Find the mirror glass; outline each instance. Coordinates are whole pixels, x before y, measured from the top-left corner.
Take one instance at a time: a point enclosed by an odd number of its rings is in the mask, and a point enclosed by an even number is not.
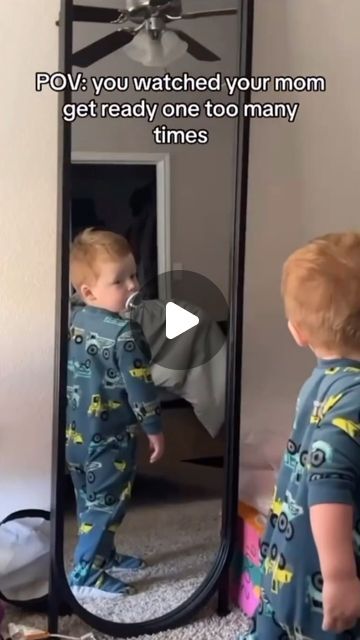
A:
[[[72,122],[71,235],[73,240],[86,229],[94,228],[79,244],[73,259],[68,351],[65,493],[65,565],[73,592],[83,607],[100,617],[122,623],[144,621],[164,615],[188,600],[206,579],[220,549],[225,447],[224,416],[225,407],[229,272],[235,184],[236,117],[205,117],[203,106],[207,99],[223,105],[237,100],[224,89],[223,78],[238,76],[238,1],[229,0],[225,15],[221,0],[185,1],[114,0],[106,3],[101,0],[75,0],[74,7],[73,44],[73,77],[81,77],[82,89],[73,93],[73,104],[96,104],[96,113],[79,116]],[[200,104],[201,115],[184,117],[184,111],[165,118],[161,107]],[[134,79],[157,80],[150,90],[135,90]],[[160,92],[157,88],[163,78],[178,78],[178,84]],[[160,427],[164,433],[165,449],[161,459],[151,463],[150,456],[161,450]],[[140,117],[144,104],[158,106],[156,116]],[[126,238],[109,246],[109,230]],[[185,78],[201,81],[192,88],[180,84]],[[117,78],[115,91],[111,79],[100,89],[101,78]],[[206,79],[214,78],[211,90]]]

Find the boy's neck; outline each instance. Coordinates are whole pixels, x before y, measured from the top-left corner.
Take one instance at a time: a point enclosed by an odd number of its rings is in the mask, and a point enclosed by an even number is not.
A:
[[[360,352],[331,352],[323,349],[319,349],[310,347],[314,354],[318,359],[325,360],[337,360],[344,359],[351,360],[360,361]]]

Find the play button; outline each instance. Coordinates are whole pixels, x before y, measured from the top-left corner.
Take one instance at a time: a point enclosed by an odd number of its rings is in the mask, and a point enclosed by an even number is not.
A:
[[[199,317],[176,304],[172,302],[166,303],[166,337],[171,340],[188,331],[199,324]]]
[[[180,371],[178,379],[182,379],[186,372],[197,367],[201,367],[217,356],[218,360],[214,361],[214,365],[219,373],[223,371],[224,361],[226,357],[226,334],[222,328],[227,326],[229,309],[224,294],[213,282],[204,276],[195,272],[184,270],[176,270],[160,274],[156,280],[146,283],[134,299],[129,311],[130,319],[140,325],[151,352],[151,364],[175,371]],[[143,351],[147,350],[146,344],[139,344]],[[164,372],[164,386],[168,377]]]

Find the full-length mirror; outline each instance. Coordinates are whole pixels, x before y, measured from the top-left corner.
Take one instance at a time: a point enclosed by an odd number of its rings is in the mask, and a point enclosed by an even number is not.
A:
[[[77,0],[73,3],[72,74],[82,73],[83,90],[72,93],[73,104],[96,102],[98,117],[78,117],[71,123],[70,220],[70,274],[66,395],[65,469],[61,480],[64,499],[64,564],[71,591],[84,609],[101,618],[120,623],[139,623],[159,618],[189,601],[210,576],[222,544],[228,430],[224,426],[226,409],[230,273],[236,194],[237,118],[200,115],[184,117],[184,111],[171,111],[173,105],[235,102],[225,89],[224,78],[239,76],[239,0],[229,0],[225,9],[221,0],[198,2],[194,0],[114,0],[112,9],[101,0]],[[164,106],[175,116],[164,118],[166,110],[140,115],[142,105]],[[100,112],[103,104],[117,104],[113,111]],[[157,90],[167,76],[167,90]],[[142,78],[155,84],[136,85]],[[137,103],[137,112],[128,110]]]

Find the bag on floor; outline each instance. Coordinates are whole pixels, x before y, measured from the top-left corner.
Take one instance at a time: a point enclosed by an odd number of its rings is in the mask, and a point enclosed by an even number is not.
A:
[[[28,610],[39,612],[45,612],[47,608],[48,585],[50,561],[50,513],[43,510],[34,509],[17,511],[6,517],[0,524],[0,600]]]

